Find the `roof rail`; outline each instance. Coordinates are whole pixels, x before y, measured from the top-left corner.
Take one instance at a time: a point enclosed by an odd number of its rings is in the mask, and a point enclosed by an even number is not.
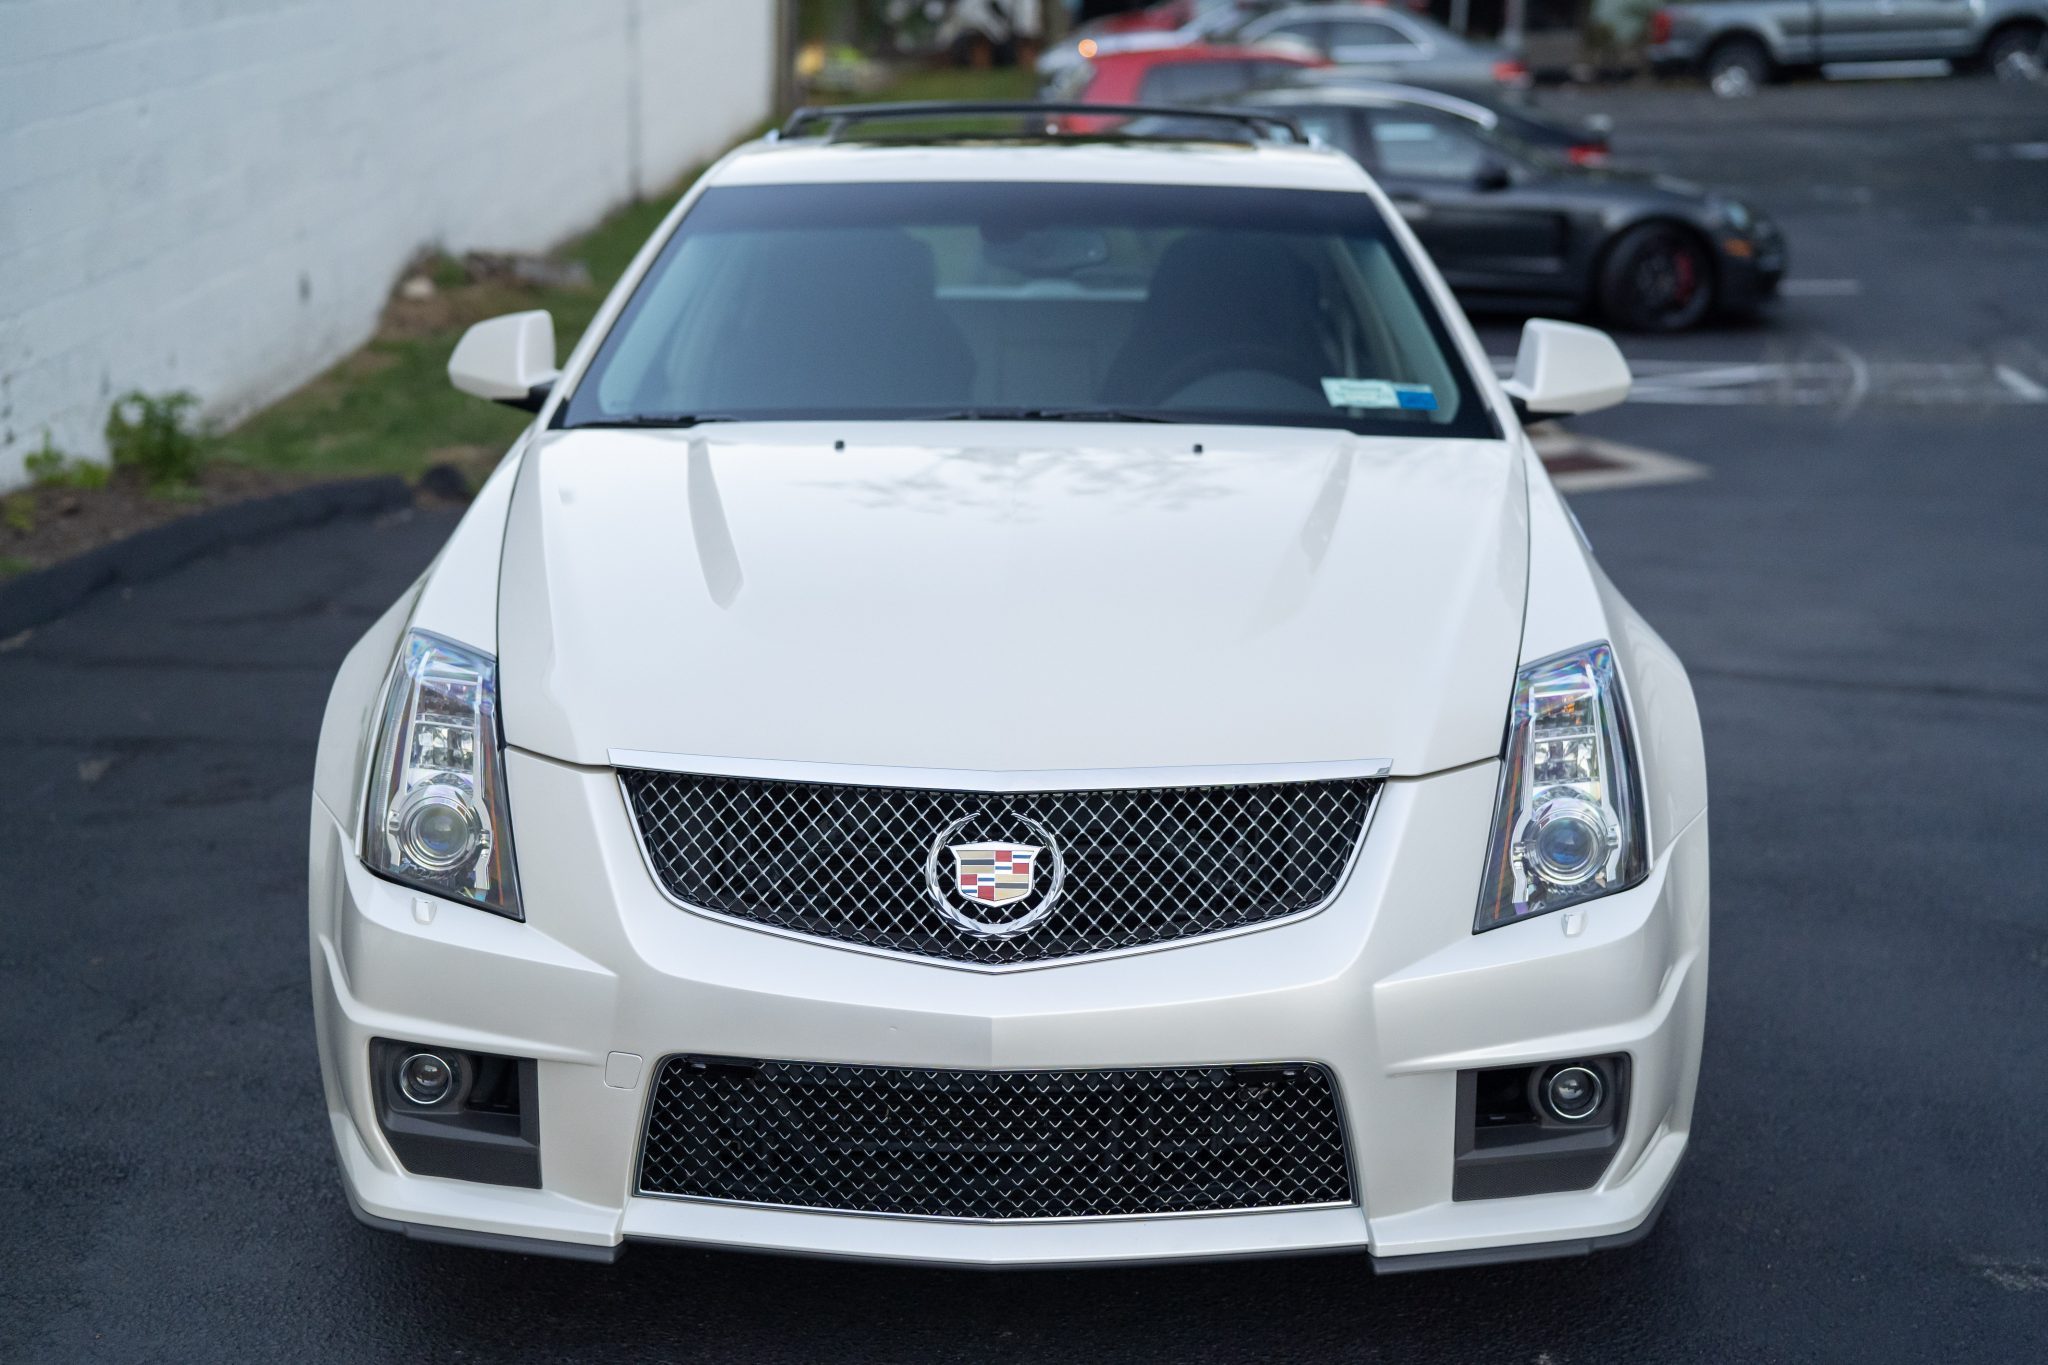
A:
[[[1185,118],[1242,125],[1256,137],[1278,140],[1280,136],[1303,146],[1310,141],[1294,118],[1287,115],[1251,109],[1165,105],[1019,101],[921,101],[798,108],[772,137],[786,139],[812,135],[820,124],[825,142],[838,141],[851,125],[874,121],[1010,115],[1047,117],[1042,134],[1056,134],[1061,130],[1050,121],[1053,116],[1136,117]]]

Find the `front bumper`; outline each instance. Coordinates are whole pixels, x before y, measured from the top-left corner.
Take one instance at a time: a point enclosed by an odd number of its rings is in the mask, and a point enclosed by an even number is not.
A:
[[[1783,236],[1773,222],[1761,219],[1745,234],[1719,233],[1716,237],[1717,302],[1721,312],[1739,315],[1754,312],[1775,297],[1788,266],[1788,254]]]
[[[614,776],[514,752],[507,765],[528,921],[520,923],[420,895],[370,876],[354,856],[350,825],[316,800],[312,816],[311,967],[326,1100],[346,1187],[359,1217],[421,1237],[609,1258],[626,1238],[860,1258],[991,1266],[1194,1260],[1313,1251],[1367,1250],[1386,1268],[1582,1252],[1645,1231],[1683,1154],[1690,1125],[1706,992],[1707,836],[1703,819],[1660,840],[1645,884],[1587,906],[1571,935],[1561,914],[1474,936],[1470,924],[1497,778],[1493,763],[1387,785],[1345,890],[1321,913],[1239,936],[996,975],[781,937],[682,911],[662,897],[644,868]],[[1287,1057],[1321,1062],[1334,1074],[1351,1151],[1357,1206],[1175,1217],[984,1223],[783,1209],[635,1195],[650,1077],[661,1057],[680,1052],[877,1065],[1003,1069],[1247,1064]],[[1626,1052],[1633,1072],[1621,1150],[1590,1190],[1460,1202],[1451,1198],[1456,1079],[1461,1069]],[[406,1172],[377,1123],[368,1052],[381,1037],[537,1060],[542,1184],[523,1190]]]

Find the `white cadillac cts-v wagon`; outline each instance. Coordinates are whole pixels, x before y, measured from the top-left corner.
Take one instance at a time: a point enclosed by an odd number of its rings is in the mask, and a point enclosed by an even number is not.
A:
[[[1587,1253],[1648,1232],[1688,1143],[1707,987],[1708,847],[1701,727],[1681,664],[1604,577],[1522,432],[1523,418],[1615,404],[1630,376],[1607,337],[1566,323],[1531,322],[1505,384],[1398,215],[1360,167],[1268,120],[1033,129],[915,139],[888,109],[797,123],[720,161],[669,216],[559,371],[545,313],[479,324],[449,364],[457,387],[537,412],[432,566],[347,656],[325,714],[310,826],[311,970],[326,1102],[350,1205],[365,1222],[420,1238],[610,1260],[628,1239],[980,1266],[1074,1264],[1358,1249],[1384,1270]]]

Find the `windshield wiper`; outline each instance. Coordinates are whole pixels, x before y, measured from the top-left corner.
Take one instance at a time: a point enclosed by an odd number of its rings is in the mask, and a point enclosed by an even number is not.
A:
[[[709,423],[732,422],[745,420],[734,416],[718,414],[634,414],[618,417],[592,419],[572,424],[568,429],[681,429]]]
[[[976,408],[941,414],[936,420],[1046,421],[1123,422],[1136,423],[1176,423],[1185,420],[1171,416],[1112,409],[1052,408]]]

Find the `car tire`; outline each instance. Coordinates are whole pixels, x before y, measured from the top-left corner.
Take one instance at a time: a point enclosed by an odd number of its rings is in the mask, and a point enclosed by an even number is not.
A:
[[[1710,51],[1704,64],[1703,73],[1710,90],[1720,98],[1743,98],[1753,95],[1772,78],[1773,70],[1771,58],[1762,43],[1753,38],[1737,36],[1723,40]]]
[[[2009,25],[1995,32],[1985,46],[1983,60],[1984,68],[2000,80],[2018,83],[2038,83],[2048,77],[2048,28],[2026,23]]]
[[[1707,245],[1695,234],[1677,223],[1644,223],[1626,231],[1608,250],[1598,275],[1598,307],[1607,322],[1620,329],[1642,332],[1673,332],[1692,327],[1704,319],[1713,308],[1715,292],[1713,268]]]

